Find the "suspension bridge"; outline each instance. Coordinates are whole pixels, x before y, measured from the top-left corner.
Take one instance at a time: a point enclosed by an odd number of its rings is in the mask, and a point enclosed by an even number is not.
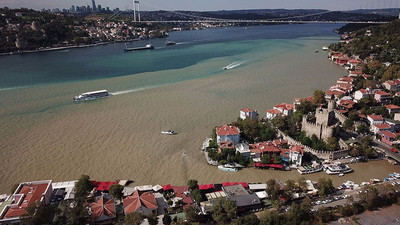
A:
[[[234,24],[244,23],[248,24],[253,23],[257,24],[286,23],[351,23],[374,24],[380,24],[387,23],[387,21],[361,20],[335,20],[318,19],[325,14],[352,13],[363,10],[378,10],[390,9],[397,10],[397,12],[400,16],[399,4],[400,0],[365,0],[365,6],[360,5],[360,7],[346,10],[339,11],[323,10],[320,12],[301,15],[286,16],[278,18],[268,19],[225,19],[195,15],[197,12],[193,12],[170,10],[165,10],[153,5],[146,0],[132,0],[133,5],[131,12],[133,17],[133,21],[137,23],[215,23],[236,23]],[[141,14],[149,14],[149,12],[161,12],[176,16],[180,19],[163,19],[159,18],[155,19],[146,19],[145,17],[141,17]],[[122,13],[119,11],[118,13],[113,15],[114,17]],[[142,7],[142,11],[139,11],[140,7]],[[317,19],[311,19],[316,17]]]

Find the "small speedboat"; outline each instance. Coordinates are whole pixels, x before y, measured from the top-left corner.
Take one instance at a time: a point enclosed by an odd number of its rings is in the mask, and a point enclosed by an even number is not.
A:
[[[337,175],[340,177],[345,176],[343,175],[345,174],[341,173]]]
[[[227,70],[229,68],[227,67],[223,67],[223,70]]]
[[[172,135],[177,134],[172,130],[169,130],[165,131],[161,131],[162,134]]]

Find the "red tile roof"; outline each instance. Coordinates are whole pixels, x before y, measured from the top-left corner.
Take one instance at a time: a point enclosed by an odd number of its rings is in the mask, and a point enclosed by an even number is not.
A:
[[[395,134],[385,130],[384,131],[380,131],[380,133],[389,138],[396,138],[396,135]]]
[[[375,94],[383,96],[381,95],[389,95],[390,97],[390,93],[384,92],[386,91],[379,91],[381,90],[377,91],[376,90]]]
[[[3,218],[4,219],[10,218],[19,217],[26,213],[25,209],[33,204],[37,201],[40,202],[41,199],[46,190],[50,184],[46,183],[43,183],[39,184],[23,184],[21,188],[18,193],[14,193],[17,194],[23,194],[24,198],[22,202],[19,206],[20,207],[13,208],[9,208]]]
[[[274,114],[282,114],[282,112],[276,109],[270,109],[272,110],[267,110],[267,113]]]
[[[383,129],[389,129],[390,127],[388,124],[384,123],[382,124],[376,124],[372,125],[374,126],[380,130]]]
[[[207,184],[205,185],[199,185],[199,190],[202,190],[215,189],[214,185],[212,184]]]
[[[276,105],[273,107],[278,108],[280,108],[284,110],[292,110],[294,109],[294,105],[293,104],[283,103],[281,104]]]
[[[291,148],[292,151],[301,153],[302,155],[303,153],[303,151],[304,147],[299,145],[293,145]]]
[[[383,117],[380,115],[370,114],[372,115],[369,115],[367,116],[373,120],[383,120]]]
[[[138,190],[136,190],[133,194],[132,196],[129,196],[123,199],[124,210],[125,214],[127,214],[135,212],[141,207],[143,207],[147,208],[151,210],[153,209],[157,209],[157,206],[155,197],[153,193],[151,192],[145,192],[141,194],[140,195]]]
[[[171,185],[169,184],[165,185],[164,184],[163,189],[164,191],[171,190],[173,189]]]
[[[245,108],[240,111],[247,112],[254,112],[254,111],[248,108]]]
[[[396,105],[391,104],[389,105],[385,105],[386,108],[391,109],[400,109],[400,107]]]
[[[249,150],[254,153],[280,153],[280,149],[266,142],[259,142],[261,143],[249,144]]]
[[[96,201],[90,204],[91,210],[91,216],[94,221],[96,221],[102,217],[103,217],[102,220],[107,219],[115,218],[116,217],[115,204],[114,199],[110,198],[106,198],[103,196],[99,196]]]
[[[236,126],[232,126],[225,124],[225,125],[221,127],[217,127],[216,130],[217,135],[220,136],[234,135],[238,135],[239,134],[239,130]]]

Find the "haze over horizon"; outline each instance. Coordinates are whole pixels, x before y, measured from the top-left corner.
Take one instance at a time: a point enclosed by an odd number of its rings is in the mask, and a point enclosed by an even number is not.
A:
[[[221,0],[217,1],[209,0],[196,1],[178,0],[141,0],[140,2],[142,11],[165,10],[184,10],[203,11],[226,10],[255,9],[316,9],[339,10],[371,9],[392,8],[398,8],[400,0],[354,0],[350,2],[346,0],[328,1],[300,0],[269,0],[271,1],[253,0],[242,1],[236,0]],[[59,8],[70,8],[72,4],[76,6],[91,5],[91,0],[0,0],[0,7],[18,8],[22,7],[26,8],[30,8],[38,10],[44,8],[48,9]],[[121,10],[132,9],[132,0],[115,0],[111,2],[106,0],[95,0],[97,5],[102,5],[102,7],[109,7],[112,9],[117,7]]]

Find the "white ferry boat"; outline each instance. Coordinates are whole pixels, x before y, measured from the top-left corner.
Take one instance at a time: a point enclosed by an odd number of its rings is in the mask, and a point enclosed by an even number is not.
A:
[[[78,101],[91,100],[99,98],[103,98],[108,96],[110,95],[107,90],[97,90],[99,91],[86,92],[74,97],[74,101]]]
[[[328,175],[343,174],[352,172],[352,169],[348,166],[344,164],[339,163],[337,164],[324,164],[325,171]]]

